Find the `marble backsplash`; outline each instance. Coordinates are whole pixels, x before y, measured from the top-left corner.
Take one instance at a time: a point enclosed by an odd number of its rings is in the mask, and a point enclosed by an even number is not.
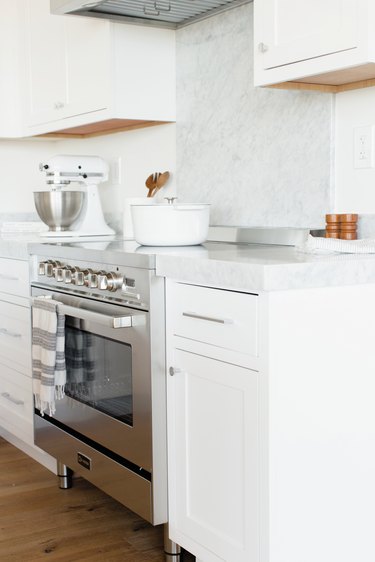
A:
[[[211,223],[227,225],[300,226],[320,227],[324,225],[324,216],[332,207],[332,175],[333,149],[332,126],[334,98],[331,94],[258,88],[253,88],[252,65],[252,33],[253,5],[247,4],[182,29],[177,32],[177,166],[178,176],[177,191],[181,201],[211,203]]]

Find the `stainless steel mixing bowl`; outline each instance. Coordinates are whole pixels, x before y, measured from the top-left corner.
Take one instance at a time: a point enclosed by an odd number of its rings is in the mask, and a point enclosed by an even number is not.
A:
[[[36,209],[41,220],[48,225],[51,231],[62,231],[67,230],[78,217],[82,208],[85,194],[81,191],[42,191],[40,192],[34,192],[34,200]]]

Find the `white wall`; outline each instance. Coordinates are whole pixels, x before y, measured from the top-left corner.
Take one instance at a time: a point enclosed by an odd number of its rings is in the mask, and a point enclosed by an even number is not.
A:
[[[354,132],[356,128],[365,127],[373,127],[373,138],[375,142],[375,88],[372,87],[340,93],[336,95],[335,134],[335,201],[333,210],[340,213],[342,212],[359,213],[358,233],[360,238],[375,238],[375,167],[367,168],[356,168],[354,162]],[[373,161],[375,164],[375,145],[373,151]]]
[[[375,87],[339,93],[336,97],[336,188],[335,209],[340,212],[375,213],[375,167],[360,169],[354,168],[354,131],[356,127],[375,126]]]
[[[113,216],[114,222],[120,225],[125,197],[146,196],[147,190],[144,184],[147,176],[155,171],[162,172],[167,170],[171,171],[171,180],[159,193],[160,198],[175,192],[175,124],[169,124],[149,128],[84,139],[71,139],[55,141],[47,140],[0,140],[0,163],[1,177],[0,200],[0,214],[9,213],[31,213],[35,211],[32,191],[47,189],[43,175],[38,168],[39,163],[56,154],[84,154],[101,156],[110,163],[120,157],[122,161],[122,176],[120,184],[113,184],[111,179],[99,188],[104,211]]]

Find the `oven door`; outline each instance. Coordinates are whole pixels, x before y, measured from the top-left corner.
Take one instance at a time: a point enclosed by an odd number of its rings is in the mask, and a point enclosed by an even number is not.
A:
[[[61,303],[61,309],[65,315],[65,352],[67,376],[64,399],[56,401],[56,412],[52,418],[44,414],[45,419],[57,425],[77,438],[92,442],[130,462],[151,472],[152,468],[152,443],[151,366],[149,324],[149,313],[122,306],[69,295],[63,293],[32,287],[32,297],[47,296]]]

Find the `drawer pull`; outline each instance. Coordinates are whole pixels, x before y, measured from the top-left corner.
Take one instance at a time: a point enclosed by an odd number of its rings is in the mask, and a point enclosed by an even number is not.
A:
[[[22,334],[17,333],[9,331],[8,330],[4,328],[0,328],[0,335],[4,335],[15,338],[21,338],[22,336]]]
[[[212,322],[222,324],[233,324],[233,320],[206,316],[197,314],[192,312],[183,312],[182,315],[186,317]]]
[[[0,395],[5,398],[11,402],[17,405],[24,405],[24,401],[17,399],[13,397],[7,392],[4,392]]]
[[[169,375],[172,376],[176,375],[177,374],[182,372],[182,370],[178,368],[175,368],[171,366],[169,369]]]
[[[17,277],[9,275],[1,274],[0,275],[0,279],[2,279],[12,281],[18,281],[21,280]]]

